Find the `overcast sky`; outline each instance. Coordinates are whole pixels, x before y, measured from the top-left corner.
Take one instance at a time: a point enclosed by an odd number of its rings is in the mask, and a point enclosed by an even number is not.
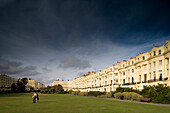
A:
[[[155,45],[160,46],[164,44],[166,40],[170,39],[170,0],[0,0],[0,73],[4,73],[12,77],[17,78],[25,77],[34,79],[43,83],[46,85],[51,85],[53,80],[59,79],[72,80],[76,77],[85,74],[89,71],[98,71],[114,64],[118,61],[126,60],[137,55],[142,52],[147,52]]]

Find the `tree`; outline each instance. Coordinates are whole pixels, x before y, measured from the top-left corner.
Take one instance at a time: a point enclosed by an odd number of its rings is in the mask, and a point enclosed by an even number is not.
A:
[[[25,86],[28,82],[27,78],[21,78],[23,79],[18,79],[17,82],[17,91],[20,92],[24,92],[25,90]]]
[[[11,86],[11,92],[15,93],[17,88],[16,84],[14,82]]]
[[[52,86],[54,87],[54,91],[57,93],[62,94],[60,93],[64,93],[64,89],[63,89],[62,85],[58,84],[59,85]]]

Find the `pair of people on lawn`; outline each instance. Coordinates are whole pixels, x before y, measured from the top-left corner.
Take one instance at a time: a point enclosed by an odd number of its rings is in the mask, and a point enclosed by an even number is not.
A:
[[[33,99],[33,103],[38,103],[39,97],[40,96],[36,93],[34,93],[32,97]]]

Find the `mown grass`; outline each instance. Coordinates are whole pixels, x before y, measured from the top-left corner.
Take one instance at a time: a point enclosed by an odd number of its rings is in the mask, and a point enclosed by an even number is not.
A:
[[[133,103],[118,101],[109,100],[97,98],[78,96],[71,95],[57,94],[40,94],[40,99],[39,103],[33,104],[32,101],[32,94],[4,94],[0,95],[0,113],[170,113],[170,107],[156,106],[152,105],[148,105],[137,103]]]

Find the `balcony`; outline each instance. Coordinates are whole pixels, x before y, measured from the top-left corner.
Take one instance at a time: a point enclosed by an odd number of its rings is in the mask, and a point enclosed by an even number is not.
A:
[[[119,83],[115,83],[112,85],[119,85]]]
[[[164,81],[168,80],[168,77],[165,78],[153,79],[145,81],[142,81],[142,83],[148,83],[160,81]]]
[[[133,85],[137,83],[134,82],[132,83],[125,83],[121,85]]]

